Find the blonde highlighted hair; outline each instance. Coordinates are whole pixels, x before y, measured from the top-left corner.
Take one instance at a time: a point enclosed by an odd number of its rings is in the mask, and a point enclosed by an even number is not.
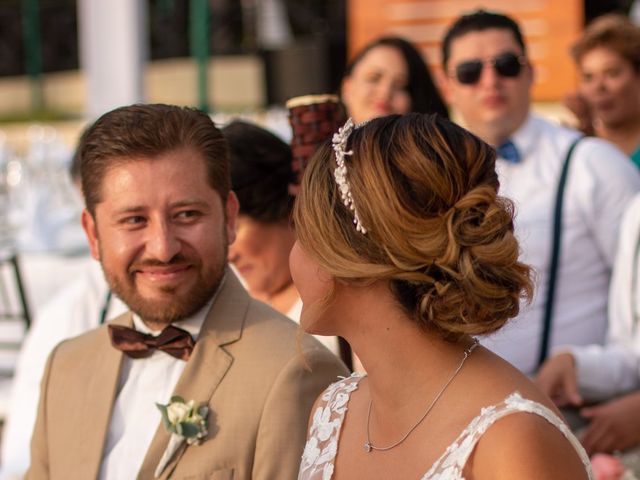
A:
[[[352,132],[348,147],[354,154],[346,159],[348,179],[359,216],[367,229],[366,235],[356,231],[353,221],[353,212],[343,205],[333,177],[335,161],[329,145],[322,147],[307,167],[294,211],[294,221],[300,245],[340,284],[367,285],[380,280],[387,281],[396,299],[414,320],[452,340],[464,334],[485,334],[497,330],[510,318],[518,315],[520,299],[531,296],[532,289],[530,268],[518,261],[519,246],[513,234],[513,205],[497,195],[498,181],[494,167],[496,154],[491,147],[464,129],[436,115],[410,114],[405,116],[393,115],[373,120]]]

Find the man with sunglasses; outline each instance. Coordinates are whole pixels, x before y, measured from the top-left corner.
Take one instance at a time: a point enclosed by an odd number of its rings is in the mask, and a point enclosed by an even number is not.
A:
[[[445,98],[457,112],[468,129],[496,148],[498,155],[496,166],[501,183],[501,194],[513,200],[517,213],[515,223],[516,233],[521,244],[523,260],[536,268],[536,293],[531,304],[522,306],[519,316],[499,333],[483,339],[483,343],[529,375],[534,373],[546,356],[564,345],[602,344],[605,336],[609,277],[615,253],[620,218],[627,203],[640,188],[640,175],[625,155],[609,143],[593,138],[582,139],[572,148],[580,135],[577,131],[559,126],[530,113],[531,89],[535,75],[519,27],[514,20],[502,14],[480,10],[456,19],[445,35],[442,46]],[[555,228],[554,219],[558,197],[563,199]],[[565,187],[560,188],[560,180],[567,164]],[[558,253],[555,267],[552,262],[554,249]]]

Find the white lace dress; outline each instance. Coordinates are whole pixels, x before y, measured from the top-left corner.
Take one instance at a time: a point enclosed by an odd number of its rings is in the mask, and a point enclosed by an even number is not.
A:
[[[462,473],[465,465],[479,439],[494,422],[507,415],[518,412],[526,412],[539,415],[560,430],[576,449],[589,475],[589,480],[593,478],[589,459],[581,445],[562,420],[548,408],[536,402],[523,398],[517,393],[512,393],[500,404],[482,408],[479,415],[475,417],[422,478],[422,480],[464,480]],[[322,395],[321,402],[314,413],[308,441],[303,453],[298,480],[329,480],[333,477],[334,463],[337,452],[341,426],[346,413],[350,395],[356,388],[363,375],[354,374],[329,386]]]

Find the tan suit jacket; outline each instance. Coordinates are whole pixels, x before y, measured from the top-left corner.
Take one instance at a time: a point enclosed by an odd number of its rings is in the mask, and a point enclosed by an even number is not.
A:
[[[205,321],[192,354],[174,390],[175,394],[209,406],[208,426],[209,434],[203,443],[181,449],[162,473],[160,479],[295,479],[306,435],[308,416],[314,400],[327,385],[346,373],[344,365],[310,335],[298,335],[297,325],[265,305],[250,298],[233,273],[229,273]],[[123,354],[111,346],[107,330],[104,326],[58,345],[51,354],[42,381],[40,403],[31,446],[31,465],[26,478],[59,480],[94,479],[98,475],[118,384]],[[160,422],[137,478],[151,479],[168,442],[169,436]],[[114,320],[117,324],[132,325],[131,313]]]

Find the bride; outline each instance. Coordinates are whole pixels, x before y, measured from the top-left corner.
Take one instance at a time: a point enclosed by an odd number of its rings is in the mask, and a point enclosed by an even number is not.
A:
[[[548,400],[531,382],[508,363],[477,344],[472,336],[494,332],[518,312],[520,299],[531,295],[530,269],[518,261],[518,245],[513,233],[511,202],[497,196],[498,182],[494,168],[494,150],[464,129],[434,115],[384,116],[355,129],[350,121],[333,138],[333,148],[324,147],[308,165],[293,216],[298,238],[290,257],[291,271],[303,302],[301,325],[310,333],[346,337],[368,372],[366,376],[353,375],[330,386],[318,399],[311,413],[309,432],[298,479],[556,479],[592,479],[587,456]]]

